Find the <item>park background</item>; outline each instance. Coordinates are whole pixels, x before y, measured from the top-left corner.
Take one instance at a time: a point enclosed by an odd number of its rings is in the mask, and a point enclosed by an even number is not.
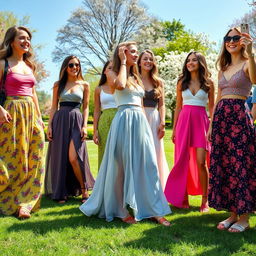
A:
[[[97,85],[102,65],[111,54],[115,45],[123,38],[138,41],[140,50],[151,48],[157,56],[161,77],[165,80],[166,92],[167,120],[167,129],[164,141],[167,159],[170,169],[173,164],[173,145],[170,141],[173,111],[175,104],[175,86],[185,58],[189,50],[198,50],[205,54],[213,79],[217,85],[217,71],[214,65],[224,36],[229,27],[238,25],[242,23],[249,23],[252,36],[255,37],[256,28],[255,9],[251,0],[217,0],[213,1],[201,0],[147,0],[143,1],[129,0],[26,0],[22,1],[14,0],[0,0],[0,39],[2,39],[7,27],[14,25],[25,25],[33,31],[33,37],[32,41],[38,67],[37,78],[38,82],[37,89],[41,109],[46,126],[51,102],[51,94],[53,83],[57,80],[61,63],[67,54],[75,54],[82,60],[84,77],[90,84],[91,89],[88,148],[91,168],[95,178],[97,174],[97,148],[91,140],[92,134],[93,90]],[[213,210],[203,215],[199,213],[200,197],[191,197],[191,208],[187,210],[180,210],[172,208],[174,214],[167,217],[173,224],[170,228],[163,227],[146,220],[136,225],[130,226],[116,220],[111,223],[95,218],[86,218],[78,209],[80,198],[73,198],[64,205],[59,205],[44,197],[41,210],[33,215],[31,219],[24,221],[20,221],[13,217],[0,216],[0,255],[187,255],[256,255],[255,234],[256,217],[252,215],[251,222],[252,229],[242,234],[231,234],[216,230],[215,224],[227,217],[227,213]],[[120,5],[118,20],[111,20],[116,26],[117,36],[110,40],[102,39],[104,27],[97,25],[97,17],[110,21],[113,17],[106,7],[106,3]],[[86,48],[86,42],[94,39],[91,35],[97,35],[101,40],[109,42],[99,45],[95,42]],[[93,30],[91,34],[81,28],[84,23]],[[94,7],[99,15],[87,16]],[[114,32],[112,24],[108,31]]]

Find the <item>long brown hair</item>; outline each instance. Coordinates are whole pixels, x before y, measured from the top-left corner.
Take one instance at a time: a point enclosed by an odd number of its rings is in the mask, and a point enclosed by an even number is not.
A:
[[[147,49],[143,51],[142,51],[138,59],[138,68],[140,75],[141,73],[141,61],[143,54],[148,53],[152,56],[153,62],[153,68],[149,71],[151,80],[152,78],[154,89],[155,87],[155,96],[156,98],[160,98],[162,94],[162,90],[163,82],[161,78],[159,76],[158,69],[156,61],[154,54],[151,50]]]
[[[123,46],[137,45],[137,43],[133,41],[129,41],[127,42],[123,42],[118,45],[115,50],[113,57],[113,65],[112,70],[118,74],[120,69],[121,63],[121,61],[119,57],[119,48]],[[127,83],[127,87],[130,88],[135,87],[135,89],[138,85],[142,87],[143,87],[143,85],[139,74],[137,65],[135,65],[131,67],[129,75],[134,76],[135,79],[137,83],[136,83],[130,78],[132,77],[128,76]]]
[[[231,63],[231,55],[227,50],[225,46],[225,44],[224,39],[223,41],[220,53],[217,59],[216,64],[216,68],[222,71],[225,71]],[[240,35],[241,33],[240,28],[236,27],[229,29],[225,36],[229,36],[228,35],[231,31],[236,30]],[[246,59],[248,58],[245,52],[245,48],[243,47],[242,46],[241,52],[243,57]]]
[[[101,75],[98,86],[100,86],[106,83],[107,81],[107,77],[105,73],[107,67],[111,61],[109,60],[108,60],[103,67]]]
[[[77,75],[77,79],[80,80],[84,80],[83,77],[81,68],[81,64],[79,58],[73,55],[66,57],[63,62],[61,66],[60,72],[59,75],[59,79],[57,83],[58,85],[58,96],[60,96],[60,95],[64,89],[67,82],[68,78],[67,70],[69,61],[73,59],[77,59],[79,63],[79,71]]]
[[[211,73],[209,72],[205,58],[201,53],[194,51],[193,51],[189,53],[184,62],[182,73],[179,77],[179,81],[181,81],[181,90],[183,91],[189,88],[189,83],[191,79],[191,73],[188,71],[187,66],[187,61],[190,55],[193,54],[195,55],[197,59],[199,64],[199,68],[198,72],[199,76],[200,88],[204,90],[207,94],[209,92],[210,88],[209,79],[211,75]]]
[[[10,27],[6,32],[3,41],[0,46],[0,59],[5,59],[11,56],[12,56],[13,52],[11,45],[17,35],[20,29],[24,31],[29,35],[31,41],[32,37],[32,35],[28,28],[22,26],[16,27],[18,26],[12,26],[14,27]],[[36,67],[32,60],[31,60],[33,56],[31,44],[30,47],[29,51],[23,54],[23,61],[35,72]]]

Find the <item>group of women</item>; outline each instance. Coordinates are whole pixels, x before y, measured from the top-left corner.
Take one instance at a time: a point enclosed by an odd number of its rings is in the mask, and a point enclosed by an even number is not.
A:
[[[4,104],[0,108],[0,213],[7,215],[16,214],[21,218],[29,218],[31,212],[38,208],[45,181],[45,193],[51,195],[52,199],[64,204],[70,196],[82,195],[82,204],[79,208],[87,216],[96,215],[111,222],[116,216],[126,223],[132,224],[146,218],[165,226],[170,226],[170,222],[163,216],[171,213],[168,202],[179,208],[189,208],[188,195],[202,195],[201,212],[208,212],[210,207],[220,210],[226,210],[231,213],[230,217],[217,225],[217,229],[240,233],[249,227],[249,214],[256,210],[256,135],[252,119],[245,105],[245,100],[249,96],[252,84],[256,82],[256,65],[252,49],[252,40],[249,34],[241,33],[238,27],[230,29],[224,37],[223,44],[217,63],[219,70],[218,94],[214,105],[214,85],[204,56],[198,52],[190,52],[185,61],[177,85],[177,96],[172,139],[175,145],[175,163],[170,173],[166,160],[163,143],[165,131],[165,94],[163,81],[159,78],[156,61],[153,52],[146,50],[139,55],[136,42],[126,42],[118,44],[112,58],[104,66],[99,84],[94,93],[94,141],[98,146],[98,173],[96,182],[91,174],[86,145],[89,97],[89,84],[83,80],[80,60],[75,56],[68,56],[63,62],[60,70],[59,79],[53,86],[53,98],[47,134],[49,141],[46,163],[46,175],[44,175],[44,150],[43,125],[34,86],[36,82],[34,75],[35,67],[31,58],[31,33],[26,27],[12,27],[7,31],[0,49],[0,80],[7,96]],[[88,191],[94,188],[89,197]],[[209,120],[206,108],[209,112]]]

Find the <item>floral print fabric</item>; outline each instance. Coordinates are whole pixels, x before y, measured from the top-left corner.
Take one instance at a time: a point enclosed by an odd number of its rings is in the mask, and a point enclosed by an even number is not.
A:
[[[239,214],[249,213],[254,211],[256,207],[256,142],[255,129],[251,118],[248,113],[248,111],[245,107],[245,101],[240,99],[222,99],[218,104],[215,111],[212,128],[212,144],[210,160],[210,166],[209,203],[210,207],[220,210],[224,209]]]
[[[11,123],[1,123],[0,126],[0,213],[7,215],[14,214],[21,206],[25,207],[29,210],[34,210],[39,206],[39,202],[41,195],[43,186],[44,174],[44,134],[43,129],[38,119],[32,98],[27,96],[13,96],[7,98],[4,108],[9,112],[12,117]]]

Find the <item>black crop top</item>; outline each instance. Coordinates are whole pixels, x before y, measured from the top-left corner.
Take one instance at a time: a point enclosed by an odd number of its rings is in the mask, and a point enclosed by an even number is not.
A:
[[[158,98],[155,98],[155,89],[151,89],[153,90],[147,91],[145,89],[145,94],[143,100],[143,106],[146,107],[151,107],[156,108],[158,104],[159,100]]]

